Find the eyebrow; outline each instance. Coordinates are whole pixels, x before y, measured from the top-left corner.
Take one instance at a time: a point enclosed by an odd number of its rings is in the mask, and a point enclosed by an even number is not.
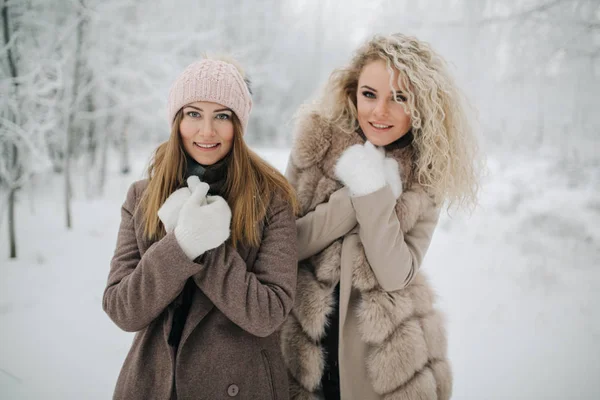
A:
[[[374,92],[377,92],[377,90],[369,86],[365,85],[361,86],[361,89],[364,88],[365,88]],[[397,95],[398,93],[402,94],[405,93],[401,90],[396,90]],[[390,93],[394,94],[394,91],[390,91]]]
[[[229,108],[223,108],[221,109],[213,110],[213,113],[219,112],[228,111],[232,112],[233,111]],[[202,112],[205,112],[202,109],[191,105],[188,105],[183,108],[192,108]]]
[[[361,88],[361,89],[364,88],[368,89],[374,92],[377,92],[377,90],[366,85],[363,85]]]

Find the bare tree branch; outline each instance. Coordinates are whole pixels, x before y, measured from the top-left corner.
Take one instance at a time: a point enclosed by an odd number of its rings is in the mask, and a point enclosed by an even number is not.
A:
[[[15,64],[14,57],[11,50],[11,41],[9,28],[8,7],[8,0],[3,1],[2,9],[3,31],[5,45],[10,72],[10,74],[13,79],[17,77],[17,69]]]

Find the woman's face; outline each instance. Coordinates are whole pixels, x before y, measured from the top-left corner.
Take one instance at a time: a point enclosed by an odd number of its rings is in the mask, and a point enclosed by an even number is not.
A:
[[[183,117],[180,124],[179,129],[185,151],[195,160],[200,164],[206,166],[213,165],[225,157],[230,151],[233,145],[234,130],[233,121],[233,111],[230,109],[220,104],[202,101],[198,101],[189,104],[183,107]]]
[[[404,109],[402,105],[394,100],[394,95],[390,86],[390,76],[384,60],[377,60],[369,63],[362,70],[359,78],[357,90],[357,100],[358,122],[367,139],[377,146],[385,146],[397,140],[408,132],[411,127],[411,117]],[[398,71],[394,69],[394,74],[392,78],[393,86],[396,91],[397,101],[402,102],[406,100],[406,94],[398,85]]]

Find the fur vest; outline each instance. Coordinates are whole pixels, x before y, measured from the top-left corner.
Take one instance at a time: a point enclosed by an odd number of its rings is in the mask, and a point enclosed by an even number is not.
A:
[[[358,329],[364,345],[368,346],[366,362],[369,382],[382,399],[449,399],[451,394],[452,376],[447,356],[447,341],[442,314],[433,307],[435,296],[423,273],[418,271],[409,285],[401,290],[386,292],[380,287],[360,244],[359,255],[352,262],[352,289],[360,292],[360,299],[356,309],[349,309],[348,313],[356,313],[359,324]],[[333,309],[333,291],[340,278],[341,252],[344,236],[319,253],[299,263],[297,295],[292,312],[282,328],[282,349],[290,380],[291,399],[316,399],[325,363],[325,356],[321,342],[329,316]],[[345,133],[316,114],[309,114],[300,121],[291,155],[291,165],[297,178],[294,184],[301,207],[300,217],[312,211],[318,205],[328,201],[330,195],[343,185],[335,179],[334,168],[338,159],[345,149],[354,144],[363,142],[359,135]],[[403,192],[396,204],[395,210],[403,233],[409,232],[426,208],[433,206],[431,198],[416,181],[414,174],[415,148],[410,145],[388,151],[386,155],[398,161],[402,172]]]

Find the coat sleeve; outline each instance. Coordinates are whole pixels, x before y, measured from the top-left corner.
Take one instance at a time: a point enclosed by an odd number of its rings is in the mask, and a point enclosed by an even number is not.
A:
[[[405,234],[402,231],[395,209],[396,200],[389,186],[385,187],[371,194],[352,198],[359,226],[359,236],[363,245],[367,259],[382,289],[386,291],[392,291],[404,288],[412,281],[421,264],[431,242],[432,237],[439,218],[439,209],[431,205],[420,217],[413,228]]]
[[[161,314],[166,307],[176,298],[183,288],[186,280],[200,269],[200,265],[190,261],[180,248],[173,233],[168,234],[160,240],[151,245],[141,257],[136,237],[134,212],[138,197],[135,184],[130,188],[121,210],[121,220],[115,252],[111,262],[107,285],[103,297],[103,308],[109,316],[121,329],[131,332],[142,330]]]
[[[279,200],[272,203],[266,218],[262,239],[253,268],[250,272],[245,262],[229,241],[215,249],[207,252],[201,262],[203,268],[193,277],[197,285],[221,312],[242,329],[256,336],[265,337],[276,331],[284,321],[293,306],[295,296],[297,273],[297,256],[295,218],[291,206],[286,202]]]
[[[297,235],[298,243],[298,256],[299,260],[305,259],[321,251],[337,239],[352,230],[357,224],[356,214],[351,201],[348,188],[342,188],[332,194],[328,202],[320,204],[315,208],[315,210],[296,220]]]
[[[337,239],[350,231],[356,226],[357,222],[354,208],[350,199],[349,189],[343,188],[335,192],[331,195],[328,202],[320,204],[312,211],[300,218],[296,220],[297,237],[298,247],[298,259],[303,260],[321,251]],[[297,188],[297,169],[290,158],[286,170],[286,176],[291,185]]]

